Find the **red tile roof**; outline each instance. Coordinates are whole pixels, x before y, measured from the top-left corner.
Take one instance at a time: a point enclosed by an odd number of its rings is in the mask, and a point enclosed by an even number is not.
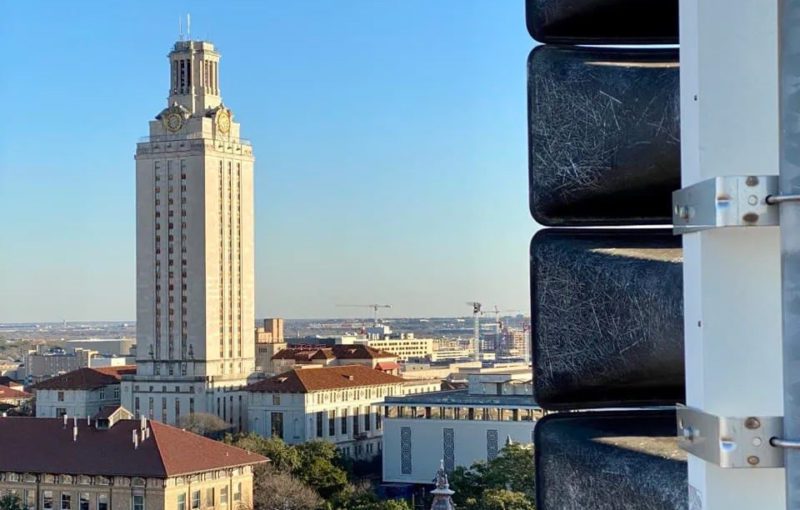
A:
[[[266,457],[154,421],[147,422],[151,431],[150,438],[143,440],[135,450],[131,434],[140,427],[140,420],[120,420],[108,430],[99,430],[86,424],[84,420],[78,420],[78,441],[73,442],[73,419],[65,429],[63,419],[47,418],[7,417],[0,420],[0,472],[7,471],[23,473],[58,473],[78,475],[129,476],[164,478],[212,470],[267,462]]]
[[[334,359],[335,357],[333,353],[332,353],[330,349],[320,349],[309,358],[313,360],[324,359]]]
[[[295,369],[250,385],[246,389],[252,392],[303,393],[322,390],[402,383],[404,379],[361,365],[325,367],[310,369]]]
[[[29,393],[11,388],[7,386],[0,385],[0,400],[7,399],[20,399],[31,398],[34,396]]]
[[[350,345],[339,344],[328,347],[307,346],[289,347],[284,349],[275,354],[272,358],[274,360],[293,360],[297,362],[306,362],[310,360],[323,359],[344,359],[342,360],[389,358],[397,358],[397,355],[389,352],[378,349],[362,344],[354,344]]]
[[[335,345],[332,347],[334,355],[339,359],[365,359],[388,358],[397,358],[397,355],[392,353],[361,344],[355,344],[353,345]]]
[[[132,365],[125,365],[125,366],[90,368],[83,368],[58,376],[48,379],[32,386],[33,389],[40,390],[90,390],[100,388],[104,386],[121,382],[122,375],[136,374],[136,366]]]

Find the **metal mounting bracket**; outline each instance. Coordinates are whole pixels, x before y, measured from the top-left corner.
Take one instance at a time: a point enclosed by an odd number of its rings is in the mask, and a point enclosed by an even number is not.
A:
[[[772,439],[781,437],[783,430],[783,418],[779,416],[720,417],[692,408],[679,405],[677,411],[678,438],[680,448],[706,461],[724,468],[771,468],[784,466],[784,449],[772,445]]]
[[[673,231],[677,235],[715,228],[732,227],[777,226],[779,218],[779,208],[772,206],[768,198],[778,195],[778,177],[774,175],[768,176],[726,176],[711,178],[673,192]]]

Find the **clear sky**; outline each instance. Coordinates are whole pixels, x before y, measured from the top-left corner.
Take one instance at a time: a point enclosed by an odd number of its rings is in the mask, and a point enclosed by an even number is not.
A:
[[[506,309],[529,309],[528,245],[536,227],[527,210],[526,99],[525,62],[533,43],[525,30],[523,0],[312,0],[269,1],[4,2],[0,25],[0,46],[5,48],[0,78],[3,116],[0,125],[0,322],[135,319],[135,232],[134,155],[136,139],[147,134],[147,122],[167,105],[168,67],[166,56],[178,36],[178,17],[191,12],[193,38],[213,41],[221,53],[220,82],[223,98],[252,142],[256,159],[256,317],[279,316],[290,318],[369,316],[369,310],[337,308],[336,303],[389,303],[391,316],[469,315],[468,301],[477,300]]]

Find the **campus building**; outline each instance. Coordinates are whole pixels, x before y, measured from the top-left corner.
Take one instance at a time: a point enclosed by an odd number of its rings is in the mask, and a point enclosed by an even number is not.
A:
[[[470,374],[468,389],[401,396],[387,396],[384,403],[383,466],[383,481],[388,482],[423,484],[430,483],[430,473],[436,471],[441,458],[448,473],[458,466],[469,466],[480,460],[486,461],[494,458],[507,440],[517,443],[532,444],[534,423],[543,414],[533,399],[530,373],[510,372],[489,374]]]
[[[316,439],[326,440],[334,443],[344,456],[362,459],[370,458],[380,452],[383,429],[381,406],[385,397],[403,395],[404,379],[362,365],[349,365],[315,368],[295,369],[253,384],[247,388],[249,399],[249,430],[267,437],[279,437],[289,444],[297,444]]]
[[[120,367],[83,368],[51,378],[37,384],[32,387],[36,397],[35,416],[43,418],[59,418],[65,415],[82,418],[91,417],[107,406],[119,406],[121,402],[121,393],[120,388],[122,376],[136,373],[136,366],[124,366]]]
[[[232,510],[252,504],[253,484],[253,467],[268,460],[264,457],[157,422],[127,419],[124,412],[101,413],[88,425],[85,420],[49,418],[0,417],[0,494],[14,494],[20,498],[25,509],[34,510]]]
[[[169,88],[166,107],[149,122],[149,135],[136,145],[136,183],[137,373],[122,382],[122,404],[138,415],[148,416],[155,405],[154,415],[169,424],[179,423],[182,416],[193,413],[210,413],[221,417],[235,429],[241,429],[246,418],[241,391],[254,371],[254,309],[253,156],[251,144],[240,137],[240,126],[221,99],[219,71],[220,55],[211,42],[183,40],[176,42],[168,56],[169,70],[166,76]]]

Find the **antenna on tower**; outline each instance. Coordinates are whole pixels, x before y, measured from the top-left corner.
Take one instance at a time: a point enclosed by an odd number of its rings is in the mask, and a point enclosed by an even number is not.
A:
[[[191,22],[190,15],[191,14],[187,13],[187,38],[190,42],[191,41],[190,30],[190,24]]]
[[[182,19],[179,15],[179,40],[181,41],[185,40],[183,38],[182,23]]]

